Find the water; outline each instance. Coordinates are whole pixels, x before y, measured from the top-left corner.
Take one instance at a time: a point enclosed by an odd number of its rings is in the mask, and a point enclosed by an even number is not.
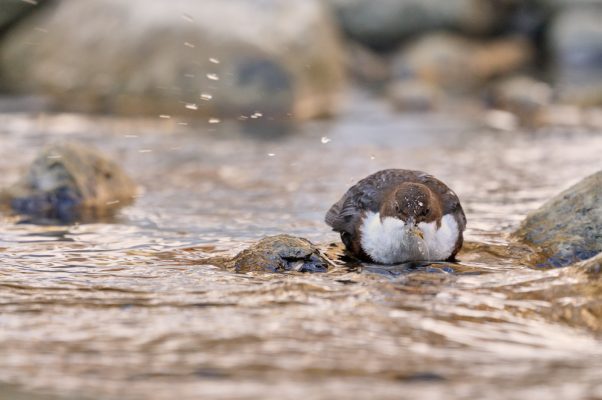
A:
[[[450,115],[395,115],[379,102],[359,97],[337,121],[309,123],[293,135],[273,140],[252,138],[227,121],[215,124],[157,117],[153,122],[62,115],[44,116],[10,115],[0,116],[0,187],[15,181],[45,142],[77,138],[93,144],[119,160],[141,186],[141,197],[113,222],[70,226],[35,226],[16,223],[15,217],[0,215],[0,383],[0,398],[35,398],[32,392],[58,399],[139,399],[256,398],[269,399],[431,398],[460,399],[556,398],[569,399],[602,397],[601,289],[561,270],[543,271],[521,264],[522,250],[508,247],[508,234],[529,211],[579,179],[602,168],[602,136],[600,132],[560,128],[529,132],[492,132],[471,119]],[[355,181],[377,170],[394,167],[423,169],[446,181],[460,196],[469,221],[465,247],[458,264],[389,268],[338,264],[327,274],[233,274],[203,263],[203,257],[236,253],[264,235],[286,233],[303,236],[325,247],[339,238],[321,221],[326,210]]]

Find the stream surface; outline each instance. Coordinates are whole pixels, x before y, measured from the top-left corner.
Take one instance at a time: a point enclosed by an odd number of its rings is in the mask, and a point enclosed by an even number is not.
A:
[[[491,132],[472,119],[442,114],[399,115],[376,100],[357,95],[338,120],[307,123],[292,134],[279,139],[252,138],[233,123],[207,124],[173,118],[135,121],[72,115],[0,114],[0,188],[15,182],[46,142],[75,139],[91,143],[120,162],[142,189],[135,205],[125,208],[113,222],[65,226],[20,225],[14,216],[0,214],[0,398],[23,399],[291,399],[418,398],[423,399],[602,398],[602,343],[599,316],[587,311],[602,292],[571,287],[574,281],[560,270],[543,270],[521,263],[522,256],[508,247],[508,235],[528,213],[549,198],[602,167],[602,132],[573,128],[551,128],[533,132]],[[234,254],[265,235],[284,233],[305,237],[326,248],[340,240],[322,221],[326,211],[350,185],[384,167],[426,170],[447,183],[460,197],[468,218],[467,243],[457,264],[383,267],[338,265],[326,274],[234,274],[203,263],[203,257]]]

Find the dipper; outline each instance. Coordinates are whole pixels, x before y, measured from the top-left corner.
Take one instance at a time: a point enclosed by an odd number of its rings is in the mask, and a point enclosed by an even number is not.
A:
[[[338,202],[333,205],[325,216],[325,222],[341,235],[341,239],[350,253],[365,261],[383,264],[394,264],[412,261],[432,261],[453,260],[463,244],[463,232],[466,226],[466,218],[457,195],[445,184],[431,175],[421,171],[397,169],[387,169],[375,173],[363,179],[349,189]]]

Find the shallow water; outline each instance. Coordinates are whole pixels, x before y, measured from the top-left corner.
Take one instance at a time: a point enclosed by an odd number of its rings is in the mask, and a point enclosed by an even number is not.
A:
[[[599,316],[589,310],[600,305],[600,292],[588,290],[588,284],[560,270],[544,271],[521,264],[522,250],[509,250],[507,235],[530,210],[579,179],[602,168],[602,133],[578,129],[558,128],[532,132],[491,132],[474,120],[451,115],[395,115],[384,104],[357,96],[339,120],[307,124],[291,135],[275,140],[251,138],[232,122],[215,125],[173,120],[137,121],[62,115],[31,116],[15,114],[0,116],[0,188],[14,181],[46,142],[76,138],[93,144],[120,160],[142,188],[136,204],[123,210],[115,222],[67,226],[37,226],[17,223],[16,217],[0,215],[0,383],[0,396],[29,398],[31,391],[65,398],[116,399],[277,398],[281,399],[382,398],[602,398],[602,346]],[[350,184],[378,169],[395,167],[423,169],[446,181],[460,196],[469,221],[465,247],[458,264],[390,267],[342,265],[325,274],[234,274],[203,263],[204,256],[233,254],[267,234],[287,233],[303,236],[325,247],[339,239],[321,222],[325,212]]]

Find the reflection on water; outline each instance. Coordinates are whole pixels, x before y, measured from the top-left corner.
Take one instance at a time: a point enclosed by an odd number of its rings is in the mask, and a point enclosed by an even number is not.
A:
[[[116,222],[57,227],[17,224],[14,216],[0,216],[0,381],[29,390],[58,395],[107,399],[238,398],[400,398],[480,398],[537,397],[580,398],[602,396],[602,348],[596,326],[586,312],[600,292],[584,290],[578,278],[559,270],[542,272],[520,264],[524,249],[509,250],[506,235],[526,213],[563,188],[602,168],[602,136],[596,132],[557,130],[503,133],[487,131],[475,123],[448,115],[398,116],[369,99],[359,99],[340,121],[309,124],[290,136],[276,140],[250,139],[229,122],[205,126],[190,122],[187,128],[173,122],[94,120],[70,115],[35,117],[12,115],[0,117],[0,187],[13,182],[45,142],[75,137],[91,143],[119,159],[144,190],[136,204],[124,210]],[[467,243],[458,263],[413,264],[394,267],[349,264],[341,260],[337,237],[322,221],[325,210],[351,184],[371,172],[391,166],[427,170],[449,184],[461,197],[468,217]],[[320,244],[337,260],[337,267],[325,274],[233,274],[202,263],[204,256],[236,253],[257,238],[276,233],[298,234]],[[15,388],[0,386],[0,395],[16,395]]]

